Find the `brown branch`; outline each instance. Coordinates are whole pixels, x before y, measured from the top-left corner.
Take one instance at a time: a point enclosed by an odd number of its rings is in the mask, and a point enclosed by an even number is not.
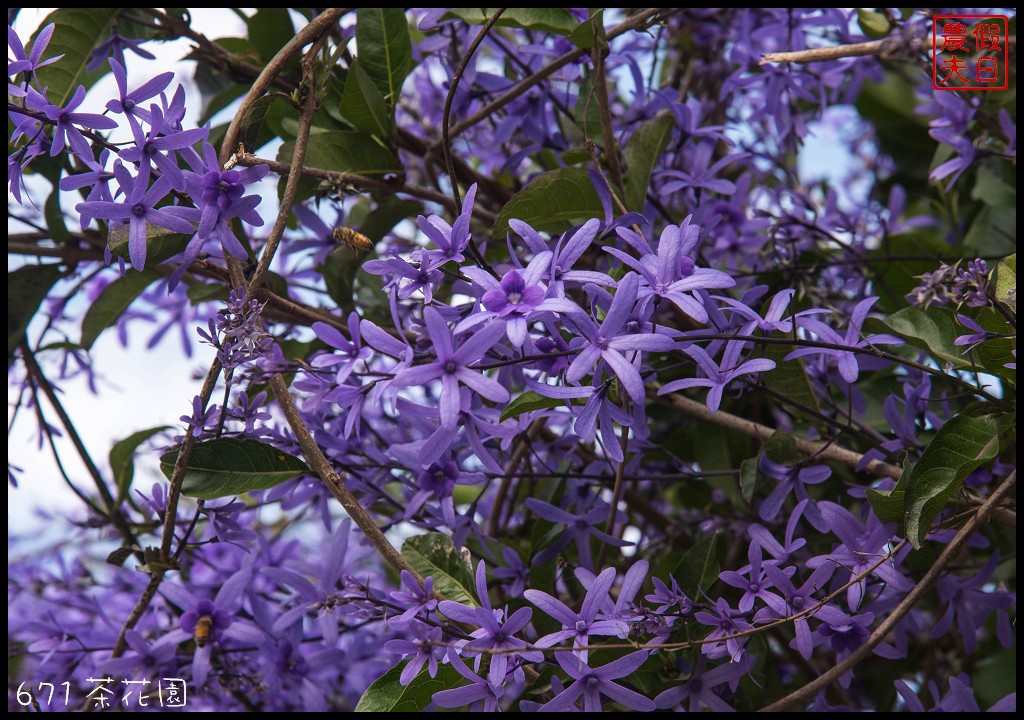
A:
[[[595,67],[595,87],[606,159],[608,164],[612,193],[625,195],[618,145],[614,135],[612,115],[608,91],[604,58],[605,56],[595,39],[595,44],[592,50],[592,56]],[[584,119],[584,128],[586,128],[586,119]]]
[[[222,144],[220,154],[220,163],[226,163],[237,144],[243,118],[253,103],[267,91],[288,62],[315,38],[320,37],[342,16],[349,10],[342,8],[331,8],[314,18],[283,46],[256,78],[231,121]],[[308,90],[313,94],[311,82]]]
[[[1015,469],[966,523],[944,549],[925,575],[900,603],[872,633],[866,641],[846,659],[817,678],[781,699],[761,709],[762,712],[783,711],[799,703],[808,701],[819,692],[863,660],[881,643],[903,618],[925,595],[943,571],[969,539],[985,521],[991,512],[1009,493],[1015,485],[1016,475]]]
[[[774,433],[775,429],[720,410],[713,413],[702,403],[690,399],[678,394],[671,394],[660,398],[672,407],[703,420],[744,434],[764,442]],[[855,468],[863,460],[863,455],[836,445],[816,442],[794,437],[796,448],[805,456],[814,456],[824,461],[832,461]],[[900,467],[876,460],[872,460],[863,467],[863,471],[881,477],[899,479],[904,471]]]
[[[333,21],[329,24],[320,23],[317,39],[302,59],[302,83],[300,87],[306,90],[302,106],[291,162],[291,167],[300,167],[304,165],[313,118],[320,104],[313,87],[315,80],[314,64],[321,46],[326,40],[326,33]],[[293,207],[301,178],[301,174],[289,174],[276,220],[262,252],[258,263],[249,283],[249,293],[260,287],[278,248]],[[299,35],[275,56],[275,60],[282,58],[283,52],[304,34]],[[221,151],[230,150],[227,135]],[[232,127],[242,114],[241,107],[232,122]],[[332,15],[330,11],[316,18],[318,19]],[[288,58],[284,58],[280,60],[281,66]],[[306,33],[303,37],[315,37]]]
[[[898,47],[899,43],[890,38],[879,40],[789,52],[767,53],[762,55],[760,65],[772,63],[799,63],[803,64],[878,54],[890,51]]]
[[[422,584],[422,578],[394,547],[346,485],[319,447],[305,423],[281,374],[275,374],[270,380],[271,387],[305,457],[312,468],[382,556],[397,572],[408,571]]]

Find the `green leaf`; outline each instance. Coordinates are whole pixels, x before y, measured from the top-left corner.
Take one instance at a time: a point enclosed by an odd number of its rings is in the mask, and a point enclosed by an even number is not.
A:
[[[264,62],[269,62],[294,36],[295,30],[288,9],[280,7],[276,8],[267,7],[257,10],[247,22],[250,40]]]
[[[1001,425],[1001,416],[994,414],[969,417],[962,414],[952,418],[941,426],[915,466],[908,480],[904,506],[907,537],[915,548],[920,548],[939,513],[949,500],[961,487],[965,478],[978,467],[995,458],[999,450]]]
[[[61,206],[61,198],[62,194],[55,181],[54,186],[44,205],[44,216],[47,228],[54,243],[61,245],[67,244],[72,238],[66,227],[64,215]]]
[[[501,412],[499,422],[516,417],[524,413],[539,410],[564,406],[566,400],[547,397],[531,390],[524,392],[512,400]]]
[[[385,100],[394,108],[397,102],[405,79],[412,68],[412,48],[407,19],[403,10],[398,8],[365,8],[357,10],[356,39],[359,58],[366,73],[384,96]]]
[[[47,59],[63,54],[63,58],[57,62],[40,68],[35,75],[39,86],[48,88],[47,97],[53,103],[61,107],[65,106],[80,84],[88,86],[86,70],[93,49],[107,38],[112,24],[121,8],[60,8],[49,14],[40,25],[41,29],[52,23],[56,26],[43,58]],[[109,72],[109,66],[105,63],[99,74]],[[38,35],[38,29],[32,38],[33,46]]]
[[[8,357],[12,356],[15,349],[25,338],[25,333],[32,319],[52,287],[63,276],[63,272],[57,264],[27,265],[8,273]]]
[[[571,13],[562,8],[507,8],[495,24],[499,26],[515,27],[546,32],[568,35],[578,28],[579,23]],[[470,24],[485,24],[493,15],[498,8],[452,8],[443,18],[457,17]]]
[[[269,94],[259,98],[248,108],[241,121],[238,138],[240,144],[244,145],[247,152],[253,152],[259,147],[266,142],[261,132],[270,109],[276,102],[285,100],[280,94]]]
[[[776,364],[775,370],[764,374],[764,381],[769,389],[806,407],[816,410],[820,410],[819,400],[814,390],[802,359],[783,360],[791,348],[781,345],[770,345],[765,348],[764,357],[773,360]],[[785,405],[787,411],[797,414],[801,413],[795,406]]]
[[[743,461],[740,466],[740,474],[739,479],[742,497],[748,504],[752,503],[753,498],[756,493],[759,473],[758,472],[758,458],[750,458]]]
[[[182,483],[182,494],[201,499],[213,499],[236,495],[251,491],[269,489],[302,474],[310,474],[309,468],[300,459],[262,442],[250,439],[222,438],[197,443],[192,449]],[[179,451],[175,449],[166,453],[160,458],[161,470],[170,480]]]
[[[592,218],[601,218],[604,214],[603,208],[586,169],[573,167],[555,170],[538,176],[524,189],[513,196],[503,208],[495,224],[494,234],[502,238],[509,229],[508,220],[518,219],[530,225],[538,231],[561,232]]]
[[[603,20],[604,9],[602,7],[587,20],[581,23],[568,35],[568,39],[579,48],[586,49],[592,49],[595,45],[603,49],[608,48],[608,42]]]
[[[340,105],[341,115],[358,131],[377,136],[382,139],[391,140],[395,137],[394,111],[388,107],[383,95],[356,59],[352,64],[348,72]]]
[[[1000,262],[995,271],[995,299],[1007,306],[1014,314],[1016,311],[1016,254],[1014,253]]]
[[[964,333],[956,323],[954,311],[943,307],[931,306],[926,309],[921,307],[911,306],[894,313],[884,320],[869,321],[866,328],[883,332],[890,332],[902,337],[915,346],[927,350],[942,365],[950,364],[957,369],[970,367],[971,363],[965,356],[961,355],[962,349],[954,345],[955,338]]]
[[[153,436],[169,428],[169,426],[161,426],[137,432],[126,438],[115,443],[109,454],[109,461],[118,491],[118,503],[128,496],[134,473],[134,455],[139,446]]]
[[[1001,256],[1016,252],[1016,207],[995,206],[985,205],[975,217],[964,238],[963,244],[968,257],[975,256],[981,257],[994,255]]]
[[[147,247],[146,265],[155,265],[183,251],[193,236],[190,234],[178,233],[158,226],[151,223],[147,223],[146,237]],[[117,257],[129,259],[129,226],[127,222],[109,227],[108,231],[107,244],[112,254]]]
[[[667,110],[639,126],[627,142],[624,149],[624,157],[626,165],[625,184],[625,196],[627,209],[643,213],[653,168],[670,140],[675,123],[674,117]]]
[[[474,575],[468,552],[464,553],[454,546],[450,538],[440,533],[427,533],[407,538],[401,547],[401,554],[422,577],[432,577],[434,589],[448,600],[476,607]]]
[[[329,295],[345,313],[355,310],[354,299],[354,285],[355,277],[361,266],[363,259],[360,253],[346,246],[339,246],[332,250],[327,256],[322,264],[318,266],[318,270],[324,278],[327,291]]]
[[[884,14],[875,11],[871,11],[864,8],[858,8],[857,11],[859,25],[866,35],[876,39],[885,37],[891,32],[891,26],[889,21]]]
[[[1016,189],[1005,183],[989,168],[982,166],[977,172],[974,186],[971,192],[971,198],[991,206],[1016,207]]]
[[[376,244],[381,240],[402,220],[411,219],[422,213],[423,207],[421,203],[411,200],[401,199],[394,195],[386,195],[378,200],[377,206],[362,222],[359,228],[360,232]]]
[[[1016,370],[1004,367],[1007,363],[1014,362],[1013,350],[1017,347],[1015,338],[1004,337],[989,340],[976,347],[972,352],[975,358],[985,371],[996,376],[1008,379],[1015,378]],[[991,307],[977,308],[970,308],[964,307],[960,309],[965,315],[970,316],[983,328],[987,331],[1011,335],[1016,335],[1014,330],[1000,312]],[[967,334],[968,330],[962,329],[960,334]]]
[[[904,470],[893,490],[883,491],[870,488],[866,490],[866,496],[875,514],[883,523],[890,522],[903,522],[906,490],[907,484],[914,465],[909,460],[904,463]]]
[[[311,134],[308,142],[306,160],[307,164],[318,168],[338,172],[349,172],[371,176],[378,176],[402,173],[402,167],[398,159],[392,151],[382,145],[370,135],[363,133],[340,131],[325,131]],[[297,195],[300,200],[312,196],[320,183],[315,178],[302,178]],[[290,163],[294,152],[294,141],[282,143],[276,159],[281,162]],[[284,187],[287,178],[282,177],[280,188]]]
[[[718,534],[703,536],[686,554],[682,559],[676,569],[674,575],[678,581],[681,589],[692,599],[700,598],[700,590],[706,591],[717,579],[720,572],[717,554]]]
[[[438,664],[436,677],[431,678],[426,667],[422,668],[420,672],[408,686],[402,686],[400,682],[400,674],[408,662],[402,662],[374,681],[367,689],[358,702],[355,712],[421,712],[431,703],[434,693],[462,685],[465,679],[449,664]]]
[[[88,309],[83,319],[80,345],[87,350],[91,349],[94,343],[103,330],[115,324],[119,318],[145,289],[155,282],[162,279],[165,275],[152,268],[148,268],[140,272],[129,269],[124,277],[116,280],[105,287],[99,296]]]
[[[227,302],[229,295],[229,291],[226,284],[214,282],[209,283],[197,283],[187,288],[186,295],[194,306],[204,302],[218,301]]]

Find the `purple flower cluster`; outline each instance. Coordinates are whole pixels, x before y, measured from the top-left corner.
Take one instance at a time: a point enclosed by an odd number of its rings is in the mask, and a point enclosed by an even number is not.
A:
[[[1006,235],[1015,147],[1014,110],[934,89],[916,62],[929,25],[917,10],[667,8],[625,12],[554,9],[534,14],[512,8],[484,34],[475,9],[361,11],[310,42],[324,54],[272,64],[268,28],[300,16],[262,8],[249,18],[252,37],[209,42],[175,9],[120,11],[78,66],[112,72],[116,93],[90,114],[88,82],[56,93],[43,82],[59,57],[45,57],[59,23],[41,28],[29,49],[9,27],[10,192],[31,228],[54,225],[39,254],[58,257],[68,296],[50,296],[8,362],[24,403],[38,417],[40,444],[73,428],[55,426],[46,403],[77,375],[95,377],[84,337],[114,302],[130,306],[114,320],[121,340],[149,324],[151,348],[176,331],[188,356],[197,331],[222,366],[213,402],[196,395],[182,421],[188,442],[265,447],[341,476],[289,475],[273,487],[254,459],[223,456],[235,469],[188,468],[184,495],[209,475],[257,476],[260,490],[194,504],[163,482],[141,493],[130,466],[138,442],[180,443],[158,429],[123,440],[105,468],[83,458],[101,492],[94,498],[65,476],[88,510],[72,519],[73,539],[26,557],[13,536],[9,575],[11,682],[61,676],[81,693],[102,673],[186,678],[198,710],[335,711],[385,704],[476,711],[753,711],[842,664],[833,685],[803,703],[812,710],[887,710],[877,677],[898,678],[892,704],[943,710],[1016,709],[990,662],[1013,644],[1015,541],[992,522],[1013,513],[1005,500],[967,541],[952,539],[1011,471],[1013,376],[1000,349],[1015,337],[1015,308],[999,300],[985,221]],[[304,92],[316,93],[305,169],[281,152],[301,181],[266,243],[245,228],[263,226],[257,184],[275,167],[250,146],[222,165],[216,113],[258,81],[262,65],[272,70],[271,90],[233,124],[247,137],[294,139]],[[191,37],[206,127],[185,127],[194,100],[168,71],[131,84],[124,50],[147,58],[146,38]],[[816,184],[801,171],[811,135],[836,129],[844,112],[848,177]],[[888,26],[882,58],[860,54],[818,62],[817,48],[863,42],[856,27]],[[868,116],[877,105],[902,118],[929,151],[897,142]],[[994,437],[963,437],[954,450],[930,445],[957,414]],[[922,503],[939,512],[922,548],[912,550],[907,518]],[[897,63],[926,91],[878,94]],[[281,240],[264,287],[234,287]],[[903,607],[938,556],[943,564],[932,592]],[[378,66],[368,35],[383,22],[392,58]],[[36,174],[55,185],[43,212],[31,209]],[[810,51],[810,63],[761,62],[765,53]],[[290,382],[300,418],[269,393]],[[124,235],[133,274],[109,264]],[[80,304],[96,308],[79,331],[65,332]],[[354,232],[368,240],[359,254],[337,244]],[[67,207],[81,233],[55,230]],[[38,241],[34,231],[11,239],[12,248]],[[363,162],[391,157],[400,173]],[[942,218],[912,214],[942,205]]]

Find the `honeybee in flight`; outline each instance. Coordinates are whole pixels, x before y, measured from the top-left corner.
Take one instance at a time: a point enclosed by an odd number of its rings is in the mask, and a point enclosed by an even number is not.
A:
[[[213,627],[213,620],[212,616],[204,615],[197,620],[194,635],[194,639],[196,646],[201,647],[205,646],[209,641]]]
[[[372,241],[364,235],[348,227],[335,227],[332,233],[333,239],[337,242],[345,245],[357,251],[361,251],[365,252],[373,249],[374,245]]]

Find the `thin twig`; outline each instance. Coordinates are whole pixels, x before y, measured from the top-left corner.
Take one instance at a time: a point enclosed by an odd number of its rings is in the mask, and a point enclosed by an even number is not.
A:
[[[127,545],[133,547],[138,546],[138,541],[127,520],[121,512],[100,471],[91,457],[70,417],[64,409],[51,384],[40,368],[32,351],[27,342],[23,341],[20,346],[22,358],[29,376],[42,391],[57,414],[80,458],[94,482],[106,509],[106,516],[119,531]]]
[[[565,54],[526,78],[506,93],[485,106],[469,117],[452,126],[449,136],[456,137],[528,91],[561,69],[587,54],[587,49],[577,48]],[[658,15],[664,12],[676,12],[677,8],[645,8],[608,32],[608,40],[610,41],[625,33],[645,26]]]
[[[456,91],[470,60],[490,30],[500,17],[506,8],[498,8],[488,20],[469,46],[454,74],[450,83],[443,110],[442,121],[442,149],[451,183],[452,193],[456,208],[456,214],[461,214],[462,208],[462,202],[455,169],[451,145],[450,130],[451,108]]]
[[[872,633],[864,643],[847,658],[814,680],[779,700],[761,709],[762,712],[783,711],[799,703],[808,701],[820,691],[865,659],[895,628],[903,618],[924,596],[971,536],[979,529],[993,509],[1008,495],[1015,485],[1016,475],[1015,469],[978,509],[943,550],[924,576],[900,603]]]
[[[368,191],[386,194],[402,193],[442,205],[453,212],[457,212],[454,200],[447,195],[437,190],[410,183],[395,183],[380,179],[354,173],[332,171],[314,167],[303,166],[300,175],[327,181],[338,186],[351,185]],[[265,165],[278,175],[288,175],[292,165],[248,154],[237,156],[237,165],[248,167],[259,165]],[[479,207],[474,207],[473,214],[483,221],[493,223],[498,216]]]

